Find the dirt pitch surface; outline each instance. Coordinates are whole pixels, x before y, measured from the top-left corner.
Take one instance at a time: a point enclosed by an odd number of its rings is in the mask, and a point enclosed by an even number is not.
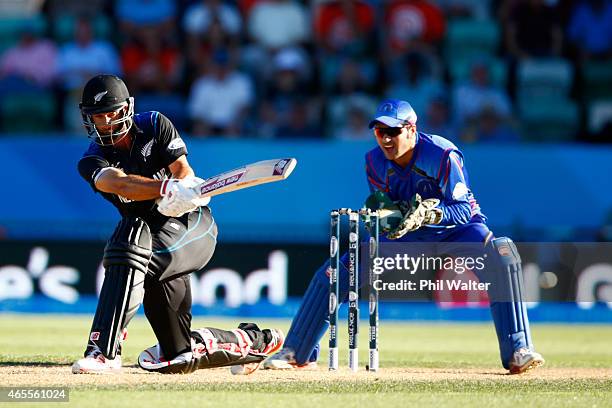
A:
[[[478,369],[401,368],[383,368],[377,373],[366,372],[364,368],[359,373],[352,373],[346,368],[334,373],[320,367],[317,371],[283,371],[261,370],[249,376],[234,376],[226,369],[200,370],[188,375],[165,375],[145,372],[137,367],[124,367],[121,374],[95,375],[75,375],[71,373],[70,366],[64,365],[41,366],[29,365],[8,365],[0,366],[0,384],[7,386],[65,386],[69,387],[90,386],[137,386],[147,384],[169,384],[202,385],[228,382],[265,383],[278,383],[298,381],[317,382],[326,382],[336,380],[349,382],[392,381],[451,381],[472,380],[497,381],[556,380],[612,379],[612,368],[540,368],[521,375],[508,375],[504,370]]]

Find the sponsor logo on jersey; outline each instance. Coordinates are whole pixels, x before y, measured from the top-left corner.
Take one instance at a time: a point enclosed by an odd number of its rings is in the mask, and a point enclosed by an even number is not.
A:
[[[246,172],[247,171],[241,171],[241,172],[233,174],[225,178],[219,179],[215,179],[205,184],[200,187],[200,194],[204,194],[208,192],[213,191],[225,186],[233,184],[239,181]]]
[[[180,138],[175,138],[177,139],[173,139],[168,145],[168,150],[175,150],[186,147],[184,141]]]
[[[283,172],[286,166],[289,162],[289,161],[285,159],[281,159],[275,166],[273,172],[274,175],[281,175]]]

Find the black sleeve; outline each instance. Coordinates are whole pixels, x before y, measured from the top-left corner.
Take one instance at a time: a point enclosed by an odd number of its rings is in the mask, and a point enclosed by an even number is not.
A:
[[[161,148],[160,150],[162,165],[167,166],[175,161],[182,156],[188,154],[186,146],[175,127],[169,119],[161,113],[157,113],[157,133]]]
[[[95,185],[95,181],[97,177],[102,169],[111,167],[110,163],[102,157],[94,155],[89,155],[81,158],[78,163],[78,170],[80,174],[90,185],[94,191],[99,192]]]

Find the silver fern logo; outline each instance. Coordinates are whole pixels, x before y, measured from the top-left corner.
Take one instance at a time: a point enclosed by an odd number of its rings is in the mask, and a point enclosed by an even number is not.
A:
[[[152,145],[154,140],[152,139],[147,143],[145,144],[141,150],[141,154],[142,154],[145,161],[146,161],[147,157],[151,155]]]
[[[99,93],[94,96],[94,103],[97,103],[101,101],[101,99],[109,92],[106,90]]]

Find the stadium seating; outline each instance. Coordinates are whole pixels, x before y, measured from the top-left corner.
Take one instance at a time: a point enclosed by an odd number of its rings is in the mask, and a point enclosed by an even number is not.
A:
[[[569,141],[575,138],[579,123],[579,111],[576,103],[566,98],[561,98],[557,99],[524,99],[519,103],[519,107],[522,127],[522,135],[526,140],[537,141]]]
[[[586,99],[591,101],[597,99],[612,98],[612,62],[590,62],[585,65],[583,72],[583,92]]]
[[[449,22],[446,43],[446,56],[449,61],[456,61],[462,59],[468,60],[474,58],[484,55],[494,55],[499,45],[500,29],[498,23],[490,20],[458,20]]]
[[[533,98],[542,99],[548,99],[567,98],[569,93],[572,82],[573,70],[570,63],[566,61],[558,59],[530,59],[519,64],[517,76],[517,93],[521,99],[529,99]]]
[[[42,15],[30,18],[0,18],[0,53],[1,53],[17,42],[20,36],[21,32],[27,29],[38,34],[43,34],[47,26],[47,22]]]
[[[55,125],[53,120],[56,112],[56,103],[53,93],[41,91],[36,93],[19,93],[7,95],[3,98],[0,107],[0,113],[2,120],[2,130],[6,132],[39,132],[43,133],[55,130]]]
[[[489,71],[491,84],[499,88],[505,89],[507,83],[508,67],[505,61],[498,58],[488,57],[486,61]],[[473,63],[473,61],[467,58],[458,58],[458,59],[450,62],[449,67],[450,75],[453,82],[458,83],[465,81],[470,75],[470,69]]]
[[[74,36],[74,32],[77,19],[74,15],[59,15],[55,21],[53,27],[53,36],[57,42],[62,43],[70,41]],[[108,39],[110,36],[110,23],[107,17],[103,15],[97,15],[92,21],[92,25],[95,39]]]

